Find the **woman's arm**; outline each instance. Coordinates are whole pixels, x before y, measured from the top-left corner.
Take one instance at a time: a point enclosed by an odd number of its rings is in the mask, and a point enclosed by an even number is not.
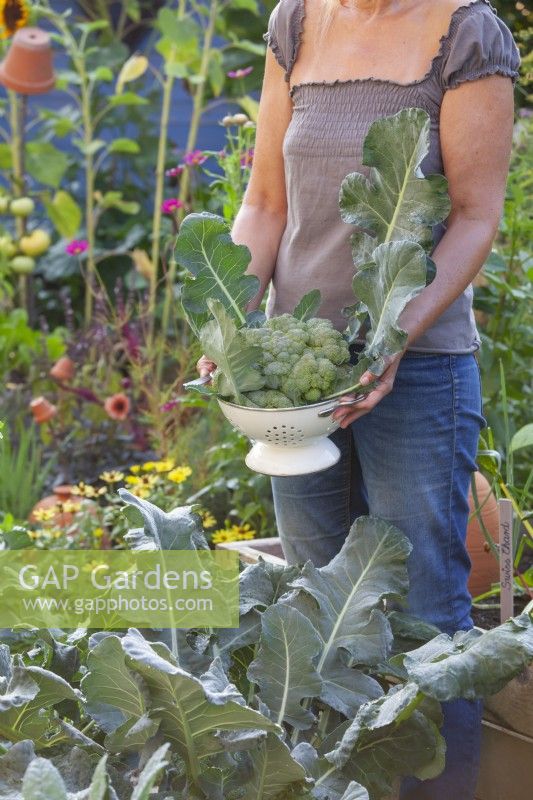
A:
[[[259,107],[254,155],[250,179],[242,205],[236,217],[232,230],[232,237],[236,243],[247,245],[252,256],[248,272],[258,276],[261,283],[259,292],[248,305],[248,310],[254,310],[258,307],[273,274],[280,242],[286,224],[287,204],[282,147],[285,133],[291,118],[292,106],[283,70],[269,48],[266,57],[265,73]],[[196,365],[201,377],[209,374],[216,366],[203,356]]]
[[[435,279],[422,293],[408,304],[400,319],[401,327],[408,332],[408,346],[429,328],[474,279],[489,254],[502,212],[511,149],[513,121],[513,90],[511,80],[496,75],[463,84],[445,93],[441,109],[440,134],[444,171],[448,179],[452,210],[448,219],[446,232],[432,254],[437,270]],[[372,409],[392,389],[401,354],[391,359],[390,365],[381,377],[375,390],[350,413],[339,411],[334,414],[344,427]],[[370,372],[365,374],[360,382],[368,384],[375,380]]]

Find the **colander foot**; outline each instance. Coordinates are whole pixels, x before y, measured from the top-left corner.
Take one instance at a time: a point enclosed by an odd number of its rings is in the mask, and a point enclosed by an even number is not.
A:
[[[245,459],[247,466],[254,471],[271,476],[290,476],[314,473],[329,468],[338,462],[340,458],[340,451],[333,442],[325,436],[312,443],[295,447],[286,447],[260,442],[255,443]]]

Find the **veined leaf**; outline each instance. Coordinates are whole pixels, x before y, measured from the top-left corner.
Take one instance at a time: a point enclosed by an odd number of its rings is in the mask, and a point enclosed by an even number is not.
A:
[[[363,265],[354,277],[353,284],[354,291],[366,308],[370,318],[371,326],[367,336],[365,355],[377,362],[378,369],[380,369],[382,356],[393,355],[403,350],[408,336],[399,326],[399,318],[408,302],[419,294],[426,287],[426,255],[421,246],[413,242],[402,242],[392,241],[378,246],[373,252],[373,262]]]
[[[164,744],[152,755],[146,764],[139,778],[136,786],[131,796],[131,800],[149,800],[154,786],[163,769],[168,763],[166,756],[169,749],[169,744]]]
[[[341,550],[328,565],[317,569],[309,560],[303,568],[301,576],[290,585],[300,591],[296,596],[288,599],[287,603],[297,608],[308,617],[321,638],[321,650],[316,668],[323,681],[321,696],[328,704],[345,714],[354,714],[361,703],[380,696],[382,692],[378,683],[363,672],[346,665],[345,656],[360,664],[368,664],[376,650],[376,629],[383,640],[381,655],[386,655],[392,639],[387,621],[378,607],[384,598],[405,596],[408,586],[408,580],[406,563],[411,547],[405,536],[393,526],[378,518],[360,517],[354,524]],[[365,634],[371,625],[372,635],[368,642]]]
[[[303,784],[306,778],[305,771],[301,765],[293,759],[287,746],[275,734],[269,733],[265,741],[261,743],[259,747],[253,750],[249,754],[253,767],[253,776],[251,782],[246,785],[243,800],[274,800],[279,797],[281,793],[290,787]]]
[[[245,729],[255,729],[280,733],[281,729],[261,714],[227,697],[235,695],[235,688],[226,680],[226,687],[220,692],[220,682],[213,684],[212,676],[205,683],[176,666],[162,655],[163,651],[156,643],[152,646],[136,631],[132,630],[121,640],[130,667],[142,675],[150,690],[153,705],[161,719],[161,732],[185,761],[193,783],[197,782],[202,768],[201,757],[224,750],[216,734],[220,731],[235,731]]]
[[[204,314],[208,311],[207,299],[218,300],[235,321],[242,325],[246,323],[245,312],[246,305],[258,293],[260,282],[256,276],[245,274],[251,257],[247,247],[232,242],[229,225],[220,217],[209,213],[189,214],[182,222],[175,246],[175,258],[179,265],[187,269],[194,278],[185,283],[182,295],[182,303],[186,313]]]
[[[137,497],[121,487],[118,492],[123,501],[136,507],[142,515],[144,522],[144,528],[131,529],[125,537],[132,549],[137,550],[178,550],[209,549],[203,531],[200,518],[189,506],[179,507],[167,513],[148,501]]]
[[[499,692],[511,678],[519,674],[533,658],[533,627],[529,615],[525,613],[491,630],[482,633],[478,630],[456,634],[453,640],[443,634],[439,639],[441,646],[431,652],[432,642],[403,656],[403,664],[409,676],[425,694],[442,702],[461,697],[471,699],[487,696]]]
[[[214,319],[204,325],[200,333],[200,341],[206,356],[216,363],[218,368],[215,374],[214,384],[218,393],[223,397],[231,397],[239,401],[242,397],[242,392],[252,391],[263,388],[264,379],[260,372],[254,368],[261,354],[260,348],[246,344],[243,336],[237,329],[233,320],[220,301],[209,299],[208,307]]]
[[[248,678],[259,685],[261,699],[268,707],[279,724],[284,721],[299,729],[311,727],[315,715],[303,708],[301,704],[302,699],[320,694],[322,681],[313,664],[321,651],[321,641],[311,622],[297,610],[288,606],[277,604],[264,611],[261,618],[261,632],[260,647],[257,656],[248,669]]]
[[[370,168],[369,179],[359,173],[352,173],[345,178],[341,186],[340,203],[342,219],[365,230],[351,236],[355,266],[367,262],[370,251],[378,244],[400,239],[418,242],[426,249],[432,245],[432,226],[445,219],[450,210],[446,178],[442,175],[423,176],[420,166],[429,149],[430,118],[426,111],[418,108],[406,108],[394,115],[376,120],[370,128],[364,142],[362,164]]]
[[[296,318],[304,321],[316,316],[321,303],[321,294],[319,290],[315,289],[304,295],[295,308],[292,315]]]

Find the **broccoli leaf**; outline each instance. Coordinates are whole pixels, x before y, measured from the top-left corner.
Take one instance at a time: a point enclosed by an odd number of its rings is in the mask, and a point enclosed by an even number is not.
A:
[[[362,229],[352,235],[353,262],[358,266],[366,262],[376,244],[400,239],[414,241],[429,249],[432,245],[432,226],[444,220],[450,211],[450,203],[447,191],[447,179],[442,175],[423,176],[420,166],[429,149],[430,118],[426,111],[419,108],[407,108],[394,115],[376,120],[370,128],[364,142],[362,164],[370,168],[369,178],[360,173],[349,174],[342,183],[340,193],[340,207],[343,220]]]
[[[370,368],[378,374],[382,371],[382,356],[399,353],[406,344],[407,334],[398,325],[399,318],[407,303],[421,292],[426,287],[426,255],[421,246],[413,242],[403,241],[394,241],[379,245],[374,251],[372,261],[362,266],[354,277],[353,284],[354,291],[367,309],[371,323],[364,354],[377,363]]]
[[[215,377],[217,392],[224,397],[230,397],[238,402],[242,402],[242,392],[252,391],[260,389],[264,386],[264,380],[260,373],[253,366],[258,360],[261,354],[259,347],[246,344],[243,335],[238,331],[232,318],[219,300],[208,299],[208,307],[214,319],[204,325],[200,333],[200,339],[204,352],[217,366]]]
[[[304,321],[316,316],[321,303],[321,294],[319,290],[316,289],[309,292],[303,296],[293,311],[293,316],[298,319]]]
[[[235,244],[232,240],[228,224],[219,216],[204,212],[197,214],[190,214],[183,220],[175,244],[175,258],[179,265],[187,269],[193,277],[187,277],[182,293],[182,304],[193,330],[198,331],[205,319],[209,299],[218,300],[229,315],[242,326],[246,323],[245,307],[258,292],[261,281],[255,276],[245,274],[251,257],[247,246]]]

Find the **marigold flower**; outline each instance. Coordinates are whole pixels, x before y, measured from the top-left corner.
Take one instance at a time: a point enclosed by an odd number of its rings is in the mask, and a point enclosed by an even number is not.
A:
[[[249,75],[253,70],[253,66],[247,66],[249,67],[239,68],[235,70],[231,70],[227,72],[227,77],[234,79],[241,79]]]
[[[0,0],[0,16],[1,38],[8,38],[14,34],[19,28],[23,27],[27,24],[29,16],[28,4],[23,0]]]
[[[35,398],[30,402],[29,407],[35,421],[40,424],[47,422],[55,416],[57,412],[57,407],[42,396]]]
[[[135,486],[139,486],[144,487],[150,489],[155,485],[158,479],[157,475],[152,475],[147,474],[143,475],[137,476],[132,475],[126,477],[126,482],[130,485]]]
[[[121,471],[112,470],[110,471],[105,471],[98,477],[102,480],[107,483],[118,483],[124,480],[124,475]]]
[[[166,476],[169,480],[177,484],[179,484],[187,480],[187,479],[192,473],[192,469],[188,466],[178,466],[169,472]]]
[[[77,513],[81,508],[81,503],[76,503],[71,500],[67,500],[58,504],[58,510],[63,513]]]
[[[50,508],[40,508],[36,509],[31,513],[34,519],[39,522],[44,522],[52,520],[56,516],[58,512],[57,507],[52,507]]]
[[[75,256],[76,255],[80,255],[85,252],[88,248],[89,244],[87,240],[83,239],[79,240],[73,240],[67,245],[65,249],[67,254]]]
[[[122,393],[117,393],[106,399],[104,403],[104,409],[110,418],[116,420],[122,420],[126,419],[130,410],[130,402],[127,396]]]
[[[204,163],[209,156],[199,149],[196,149],[185,154],[184,159],[184,163],[189,166],[198,166]]]
[[[165,214],[172,214],[180,208],[184,207],[184,202],[177,198],[171,198],[163,201],[161,207],[161,211]]]

